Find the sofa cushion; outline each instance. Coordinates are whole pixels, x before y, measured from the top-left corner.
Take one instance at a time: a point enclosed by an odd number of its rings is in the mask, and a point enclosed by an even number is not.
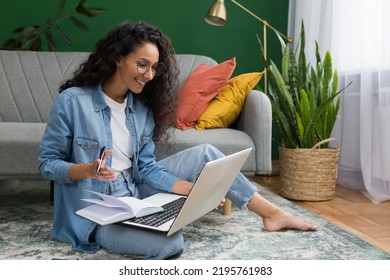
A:
[[[21,179],[26,178],[43,178],[38,174],[38,169],[39,161],[38,163],[39,148],[44,131],[46,127],[46,124],[40,123],[36,123],[0,122],[0,156],[2,163],[0,166],[0,179],[8,179],[17,178]]]
[[[195,128],[199,130],[213,128],[228,127],[233,124],[239,115],[244,105],[245,99],[249,92],[257,85],[263,74],[263,72],[257,72],[253,73],[242,74],[231,79],[225,84],[218,94],[209,104],[197,121]]]
[[[176,126],[181,129],[184,130],[195,127],[196,122],[211,100],[217,95],[219,91],[225,84],[227,80],[231,77],[236,65],[235,56],[233,58],[217,65],[213,66],[202,64],[194,70],[184,82],[178,93],[178,109],[177,113]]]

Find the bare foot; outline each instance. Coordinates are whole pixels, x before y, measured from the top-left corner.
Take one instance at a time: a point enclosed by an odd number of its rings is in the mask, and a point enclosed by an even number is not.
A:
[[[279,210],[277,211],[271,215],[263,218],[263,223],[264,227],[266,230],[271,232],[276,231],[283,229],[294,229],[304,231],[312,230],[316,230],[318,226],[312,223],[303,221],[281,210]]]
[[[312,223],[303,221],[297,218],[277,207],[273,204],[260,195],[256,191],[252,198],[247,205],[249,210],[253,211],[261,217],[263,221],[264,228],[268,231],[277,231],[283,229],[293,229],[305,231],[312,230],[316,230],[317,226]]]

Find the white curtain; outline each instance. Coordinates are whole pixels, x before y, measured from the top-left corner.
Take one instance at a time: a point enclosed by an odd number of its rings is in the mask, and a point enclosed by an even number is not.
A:
[[[295,45],[299,40],[301,23],[302,19],[305,25],[307,60],[311,64],[315,63],[315,39],[318,43],[320,53],[322,58],[328,49],[332,55],[333,65],[339,74],[339,88],[341,89],[352,81],[351,85],[341,94],[341,104],[338,117],[332,135],[338,139],[341,152],[337,183],[344,186],[360,191],[366,195],[374,202],[381,202],[390,199],[390,15],[390,0],[290,0],[289,21],[289,35],[293,38]]]

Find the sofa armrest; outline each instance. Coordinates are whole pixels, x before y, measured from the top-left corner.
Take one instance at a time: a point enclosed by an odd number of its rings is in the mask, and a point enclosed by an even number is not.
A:
[[[270,101],[267,95],[257,90],[252,90],[246,98],[243,110],[241,112],[237,122],[237,129],[246,132],[252,139],[255,145],[256,159],[256,174],[269,174],[272,169],[272,110]]]

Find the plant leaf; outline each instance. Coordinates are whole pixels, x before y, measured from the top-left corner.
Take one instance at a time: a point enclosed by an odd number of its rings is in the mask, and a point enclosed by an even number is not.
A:
[[[271,60],[270,72],[269,70],[270,76],[270,81],[273,87],[279,98],[280,102],[280,107],[283,111],[291,125],[292,131],[295,135],[296,141],[300,147],[302,143],[297,126],[297,122],[295,114],[295,108],[290,93],[289,93],[282,77],[278,69],[275,64]]]
[[[48,30],[46,33],[45,31],[45,35],[48,43],[48,47],[50,51],[55,51],[57,48],[56,44],[51,33]]]
[[[72,45],[72,41],[71,40],[64,32],[59,26],[57,26],[57,30],[58,30],[61,36],[68,45]]]
[[[304,89],[302,89],[301,92],[301,98],[300,103],[301,113],[303,125],[307,125],[309,121],[311,113],[310,104],[309,100],[308,95]]]
[[[284,43],[284,47],[282,49],[282,68],[281,66],[282,72],[282,76],[284,80],[288,85],[289,81],[289,56],[287,48],[285,44]],[[285,42],[282,39],[283,43]]]
[[[294,107],[293,103],[292,98],[288,91],[285,83],[278,69],[275,64],[271,61],[270,71],[271,73],[272,79],[274,82],[273,86],[281,101],[281,107],[285,110],[287,114],[291,116],[294,115]]]
[[[335,118],[337,118],[338,111],[340,106],[340,96],[338,96],[335,107]]]
[[[75,10],[80,14],[82,14],[88,17],[93,17],[97,15],[82,4],[80,3],[76,8]]]
[[[36,38],[31,44],[29,49],[33,51],[40,51],[41,49],[42,41],[40,36]]]
[[[331,55],[329,51],[327,51],[325,55],[323,66],[324,72],[323,71],[322,86],[323,86],[322,91],[322,95],[323,99],[325,99],[330,96],[329,91],[329,84],[332,77],[332,71],[333,73],[332,66],[332,62]]]
[[[333,99],[340,93],[338,93],[335,95],[330,97],[322,102],[316,109],[313,113],[310,119],[306,129],[304,138],[304,142],[308,142],[311,133],[312,133],[315,126],[322,113],[328,105],[328,103],[333,101]]]
[[[107,10],[108,9],[93,7],[89,7],[88,10],[93,13],[96,14],[101,14],[106,12]]]
[[[297,103],[299,102],[297,87],[298,81],[298,69],[297,65],[294,51],[290,49],[289,58],[289,89],[292,94],[293,101],[296,106],[298,107]]]
[[[263,64],[267,71],[269,71],[269,65],[264,55],[264,49],[260,38],[258,34],[257,35],[258,42],[259,44],[260,52],[260,56]]]
[[[291,130],[291,126],[288,121],[287,118],[283,112],[277,105],[277,103],[273,103],[275,104],[272,104],[272,111],[273,117],[276,123],[277,124],[282,135],[282,139],[284,140],[284,143],[287,148],[296,148],[296,143],[295,138]]]
[[[317,65],[319,63],[321,63],[321,57],[319,53],[319,48],[318,43],[319,42],[315,41],[315,47],[316,45],[315,51]]]
[[[328,97],[332,95],[332,89],[330,88],[330,84],[333,70],[332,69],[332,61],[331,56],[329,51],[327,51],[324,58],[323,67],[323,76],[321,81],[322,85],[322,100],[326,100]],[[328,116],[329,112],[328,111],[329,106],[326,106],[322,114],[322,129],[320,133],[320,134],[324,140],[326,136],[329,129],[328,127],[327,127],[329,123]],[[329,117],[332,118],[332,116]]]
[[[2,45],[2,49],[20,49],[21,47],[21,43],[20,41],[13,38],[10,38],[6,40]]]
[[[300,38],[301,38],[300,45],[300,50],[298,60],[298,90],[304,89],[307,90],[306,85],[306,81],[307,69],[305,51],[305,32],[303,20],[302,19]]]
[[[60,0],[60,11],[63,11],[65,4],[65,0]]]
[[[338,87],[338,73],[336,69],[333,74],[332,83],[332,94],[333,94],[337,91]]]
[[[84,31],[88,31],[89,29],[85,24],[73,16],[70,17],[70,18],[73,24],[79,29]]]
[[[295,109],[295,113],[297,125],[298,131],[301,139],[303,139],[304,135],[304,126],[302,120],[302,119],[296,110]]]
[[[19,33],[24,31],[26,27],[32,27],[36,29],[38,29],[41,27],[37,25],[27,25],[29,26],[25,26],[17,28],[12,31],[12,33]]]
[[[25,26],[21,33],[21,35],[24,39],[28,39],[26,40],[32,39],[38,35],[38,29],[33,26]]]
[[[325,133],[324,138],[325,139],[329,138],[332,131],[332,129],[336,120],[335,110],[333,102],[330,102],[328,105],[327,114],[328,112],[327,119],[327,126],[326,124],[327,129]]]

